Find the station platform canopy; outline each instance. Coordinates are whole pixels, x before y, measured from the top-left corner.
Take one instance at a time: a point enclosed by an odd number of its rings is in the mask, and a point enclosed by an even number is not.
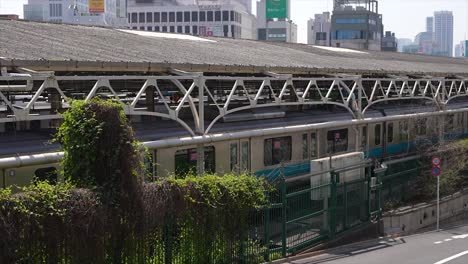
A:
[[[365,75],[393,74],[404,75],[412,74],[443,77],[454,76],[468,76],[468,59],[460,59],[386,52],[360,51],[340,48],[322,47],[308,45],[208,37],[199,37],[181,34],[152,32],[73,25],[24,21],[0,20],[0,66],[9,68],[22,67],[39,71],[74,72],[130,72],[161,73],[173,69],[210,73],[247,73],[252,74],[264,72],[317,75],[343,73]]]

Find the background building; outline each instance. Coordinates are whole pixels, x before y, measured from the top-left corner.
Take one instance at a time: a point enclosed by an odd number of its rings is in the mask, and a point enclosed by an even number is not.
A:
[[[382,39],[382,43],[381,50],[384,51],[393,52],[397,52],[398,50],[398,44],[396,36],[395,38],[395,33],[390,32],[392,31],[387,31],[386,30],[385,35]]]
[[[452,57],[453,53],[453,28],[454,24],[453,17],[453,13],[450,11],[439,11],[434,13],[434,38],[435,46],[433,54],[435,55],[442,56]]]
[[[297,43],[297,26],[290,18],[290,0],[285,0],[279,1],[284,4],[285,12],[282,12],[282,14],[276,17],[271,17],[276,15],[272,13],[267,14],[267,2],[272,0],[262,0],[257,3],[257,39],[260,40],[274,41],[287,42]]]
[[[307,23],[307,30],[308,44],[313,45],[330,46],[330,42],[331,38],[330,34],[331,30],[331,20],[329,11],[322,14],[315,14],[314,19],[309,19]]]
[[[456,44],[455,46],[455,50],[454,57],[463,57],[463,55],[461,49],[461,47],[462,49],[461,44]]]
[[[205,36],[212,36],[227,37],[249,39],[255,39],[256,31],[256,20],[249,10],[250,6],[247,0],[214,0],[210,1],[198,0],[198,4],[195,4],[193,0],[128,0],[128,22],[131,29],[160,32],[166,32],[181,33]]]
[[[127,11],[126,6],[126,0],[109,0],[105,1],[99,0],[28,0],[28,4],[24,4],[24,19],[28,20],[71,23],[93,25],[105,25],[115,27],[127,27],[126,18]]]
[[[408,38],[399,38],[398,40],[397,38],[398,48],[398,52],[403,52],[403,48],[408,45],[412,45],[413,44],[413,40]]]
[[[331,46],[359,49],[380,51],[381,49],[383,28],[382,17],[378,12],[378,0],[335,0],[332,18],[331,41]]]

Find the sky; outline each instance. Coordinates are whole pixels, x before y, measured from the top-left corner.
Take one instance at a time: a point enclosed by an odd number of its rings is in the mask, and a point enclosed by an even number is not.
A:
[[[468,0],[379,0],[379,12],[383,15],[384,31],[392,31],[396,33],[397,38],[413,38],[420,32],[425,31],[425,17],[433,15],[434,11],[446,10],[454,12],[454,44],[458,44],[462,40],[467,39],[468,27]],[[333,7],[333,0],[291,0],[291,13],[292,19],[298,26],[298,41],[302,43],[307,43],[307,34],[306,30],[307,24],[307,20],[312,17],[317,13],[321,13],[327,11],[332,11]],[[28,0],[0,0],[0,13],[12,13],[22,15],[22,6]],[[256,12],[255,2],[258,0],[252,0],[254,13]]]

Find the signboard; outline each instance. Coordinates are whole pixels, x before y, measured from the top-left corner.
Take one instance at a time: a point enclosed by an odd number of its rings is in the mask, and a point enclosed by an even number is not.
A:
[[[92,13],[104,13],[105,11],[105,0],[89,0],[89,12]]]
[[[441,173],[441,171],[440,167],[433,167],[431,170],[431,174],[435,177],[439,177]]]
[[[440,167],[441,163],[441,161],[439,157],[433,157],[431,161],[433,166],[438,167]]]
[[[266,3],[266,17],[267,19],[272,18],[276,18],[280,19],[284,18],[288,18],[288,14],[287,10],[288,4],[288,0],[267,0]]]

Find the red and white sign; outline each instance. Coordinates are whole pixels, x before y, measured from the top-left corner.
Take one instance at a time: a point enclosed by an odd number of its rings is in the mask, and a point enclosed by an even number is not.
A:
[[[431,169],[431,174],[435,177],[439,177],[441,173],[441,171],[440,167],[436,167],[438,166],[434,167]]]
[[[432,161],[432,165],[436,167],[440,167],[441,163],[441,159],[438,157],[433,157],[431,163]]]

